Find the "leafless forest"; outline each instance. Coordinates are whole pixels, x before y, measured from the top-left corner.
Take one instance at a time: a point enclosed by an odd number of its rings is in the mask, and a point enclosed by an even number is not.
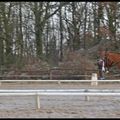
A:
[[[33,71],[29,74],[34,74],[33,70],[37,71],[38,69],[38,74],[42,74],[39,70],[49,70],[54,68],[52,67],[57,67],[61,69],[76,69],[76,71],[70,71],[65,74],[75,73],[76,74],[82,74],[88,69],[93,70],[97,69],[95,63],[98,57],[97,53],[99,49],[106,49],[118,52],[120,51],[120,2],[0,2],[0,71],[1,75],[9,75],[14,74],[18,75],[21,74],[20,71]],[[24,75],[27,74],[29,73],[24,73]]]

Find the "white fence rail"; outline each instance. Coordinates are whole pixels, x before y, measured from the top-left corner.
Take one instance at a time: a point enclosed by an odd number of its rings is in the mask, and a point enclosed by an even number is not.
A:
[[[84,82],[82,83],[91,82],[120,82],[120,80],[0,80],[1,84],[3,82],[61,82],[59,83],[66,82],[66,83],[69,82]]]
[[[31,82],[38,83],[38,82],[45,83],[57,83],[61,85],[61,83],[90,83],[91,86],[97,86],[99,82],[100,83],[120,83],[120,80],[96,80],[92,79],[90,80],[0,80],[0,85],[1,87],[2,83],[26,83],[24,82],[31,83],[29,82],[33,83]]]
[[[70,95],[74,96],[76,95],[88,97],[89,96],[120,96],[120,89],[112,89],[114,90],[108,89],[101,89],[103,90],[99,89],[47,89],[33,90],[27,89],[29,90],[8,90],[4,89],[6,90],[0,90],[0,96],[27,96],[32,95],[36,96],[36,101],[37,109],[40,109],[40,100],[39,96],[42,95],[66,95],[66,96]]]
[[[43,93],[48,92],[46,93],[51,92],[52,94],[52,92],[56,93],[54,92],[60,93],[64,92],[71,93],[71,94],[77,92],[95,92],[93,93],[99,92],[103,92],[101,93],[109,92],[107,93],[112,92],[120,92],[120,89],[33,89],[35,90],[31,89],[21,89],[23,90],[19,89],[0,89],[0,93],[5,92],[3,93],[7,92],[6,93],[12,92],[17,93],[34,93],[41,92],[39,93],[45,92]]]

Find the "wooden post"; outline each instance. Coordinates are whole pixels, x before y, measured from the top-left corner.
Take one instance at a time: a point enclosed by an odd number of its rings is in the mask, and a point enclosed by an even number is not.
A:
[[[40,98],[38,94],[36,94],[36,100],[37,110],[41,109],[40,108]]]
[[[52,80],[52,70],[50,70],[50,80]]]
[[[98,81],[97,77],[97,73],[92,73],[91,82],[91,86],[97,86],[98,84],[98,82],[97,79]]]
[[[89,96],[86,95],[85,97],[85,101],[89,101]],[[85,91],[86,92],[88,92],[87,88]]]
[[[89,101],[89,96],[85,96],[85,101]]]
[[[58,79],[58,84],[61,85],[60,79],[59,81]]]

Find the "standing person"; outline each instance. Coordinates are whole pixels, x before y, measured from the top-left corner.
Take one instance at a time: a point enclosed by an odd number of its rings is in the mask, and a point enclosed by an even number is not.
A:
[[[101,80],[106,79],[104,77],[105,67],[105,63],[103,58],[100,58],[98,62],[98,66],[99,74],[99,79]]]

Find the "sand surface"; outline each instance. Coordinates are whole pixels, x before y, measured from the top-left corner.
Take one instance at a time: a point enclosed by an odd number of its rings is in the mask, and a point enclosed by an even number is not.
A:
[[[40,103],[41,107],[40,110],[36,110],[36,97],[34,96],[0,96],[0,118],[120,118],[120,96],[90,96],[89,102],[85,100],[85,96],[40,96]],[[97,89],[119,89],[120,87],[120,83],[101,83],[97,86],[91,86],[90,83],[63,83],[59,85],[60,84],[54,83],[3,83],[0,87],[0,89],[79,89],[87,88],[90,89],[94,88]]]

